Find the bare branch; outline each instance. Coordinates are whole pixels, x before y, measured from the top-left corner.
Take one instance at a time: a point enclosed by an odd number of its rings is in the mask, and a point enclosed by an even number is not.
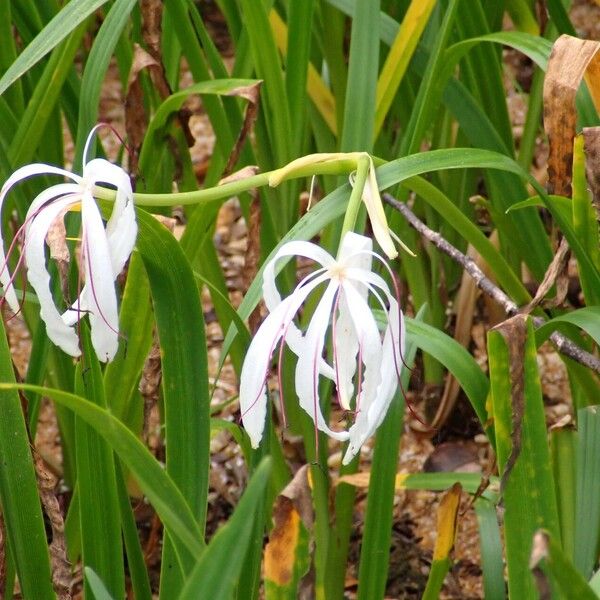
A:
[[[406,204],[397,200],[389,194],[384,193],[382,197],[386,203],[402,214],[412,227],[453,260],[461,265],[472,278],[480,289],[501,305],[508,316],[512,316],[520,312],[519,306],[502,290],[489,279],[472,259],[461,252],[438,233],[427,227],[412,211]],[[551,333],[550,339],[559,352],[581,364],[595,371],[600,374],[600,359],[578,346],[565,336],[557,331]],[[537,328],[547,322],[542,317],[534,316],[533,321]]]

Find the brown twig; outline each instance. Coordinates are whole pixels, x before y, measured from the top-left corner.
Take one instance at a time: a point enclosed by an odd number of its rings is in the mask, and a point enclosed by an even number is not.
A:
[[[497,302],[504,310],[509,317],[520,313],[520,307],[502,290],[489,279],[472,259],[462,253],[438,233],[427,227],[412,211],[406,204],[397,200],[389,194],[385,193],[382,197],[386,203],[402,214],[412,227],[453,260],[462,266],[465,270],[472,277],[479,288]],[[558,331],[554,331],[550,336],[551,341],[559,352],[581,364],[595,371],[600,374],[600,359],[580,347]],[[536,328],[547,322],[541,317],[532,317]]]

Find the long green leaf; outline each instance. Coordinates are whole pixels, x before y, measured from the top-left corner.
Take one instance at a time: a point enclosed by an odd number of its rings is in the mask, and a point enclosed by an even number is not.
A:
[[[113,597],[123,597],[125,587],[122,551],[121,527],[113,452],[105,440],[84,421],[76,418],[75,427],[77,483],[82,557],[84,565],[91,567],[104,582]],[[81,329],[84,359],[79,362],[75,374],[75,392],[102,408],[106,407],[105,393],[100,366],[91,343],[88,326],[84,324]],[[87,581],[85,585],[86,595],[92,591]]]
[[[509,594],[513,598],[534,598],[534,582],[529,569],[529,556],[533,534],[541,524],[558,536],[559,528],[555,491],[548,447],[541,388],[536,357],[536,348],[531,321],[522,317],[516,317],[502,325],[503,329],[489,331],[488,337],[488,352],[490,371],[491,394],[496,435],[496,445],[499,469],[505,483],[503,496],[505,505],[504,526]]]
[[[369,487],[360,557],[358,599],[367,599],[384,597],[388,571],[386,562],[382,563],[380,557],[388,554],[391,540],[393,509],[398,452],[403,425],[403,417],[405,406],[404,399],[399,391],[395,396],[384,420],[377,432],[371,471],[378,474]],[[410,367],[402,371],[402,389],[407,389],[410,376],[410,368],[413,363],[416,352],[414,341],[409,339],[405,352],[404,361]]]
[[[577,412],[578,434],[576,469],[576,492],[575,545],[573,563],[586,579],[590,577],[598,559],[597,549],[600,538],[600,409],[597,405],[581,409]]]
[[[0,96],[11,85],[57,45],[91,14],[104,4],[108,0],[70,0],[60,13],[56,15],[25,49],[8,69],[0,79]]]
[[[533,550],[531,560],[533,569],[539,584],[539,588],[542,593],[550,587],[551,583],[556,585],[556,592],[565,598],[577,598],[583,600],[597,600],[597,596],[581,574],[564,554],[554,535],[542,530],[535,534]]]
[[[86,64],[82,80],[79,108],[75,155],[79,160],[83,160],[83,151],[89,132],[96,123],[98,114],[100,93],[112,55],[123,30],[129,19],[129,15],[136,4],[136,0],[115,0],[96,36]],[[82,165],[76,163],[76,170]]]
[[[229,600],[232,596],[241,571],[253,530],[255,519],[260,516],[260,508],[271,470],[271,458],[265,458],[256,469],[233,515],[217,533],[201,555],[179,596],[179,600],[195,600],[203,596],[214,600]],[[244,590],[240,590],[240,597],[245,599]]]
[[[191,269],[180,246],[170,232],[144,211],[138,211],[140,228],[137,243],[149,279],[162,358],[162,380],[166,441],[166,471],[179,488],[198,521],[200,530],[204,530],[207,509],[210,423],[207,359],[203,315],[197,288]],[[162,574],[170,569],[170,577],[161,579],[161,593],[170,598],[177,594],[183,581],[173,567],[175,559],[171,543],[168,539],[163,548]],[[188,562],[184,567],[183,576],[191,566]]]
[[[0,400],[2,404],[2,417],[0,421],[0,496],[6,533],[12,558],[16,567],[22,591],[25,598],[47,600],[55,598],[51,583],[51,572],[46,537],[27,432],[19,396],[14,385],[14,372],[3,323],[0,326],[0,381],[8,382],[0,393]]]
[[[178,488],[159,463],[131,431],[108,411],[75,394],[64,392],[60,390],[25,384],[1,383],[0,390],[4,391],[21,389],[31,391],[48,397],[72,412],[87,423],[104,438],[135,477],[142,491],[153,506],[172,539],[176,541],[179,554],[191,563],[203,550],[203,534],[190,509]],[[31,549],[31,537],[27,547]]]

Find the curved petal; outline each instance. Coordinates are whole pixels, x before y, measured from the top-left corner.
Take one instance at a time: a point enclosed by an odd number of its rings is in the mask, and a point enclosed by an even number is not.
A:
[[[276,285],[276,277],[277,273],[276,269],[277,263],[280,258],[292,256],[303,256],[312,260],[324,267],[329,267],[335,262],[334,258],[322,248],[310,242],[302,241],[292,241],[283,245],[274,256],[267,264],[263,272],[263,297],[267,307],[271,312],[282,300]]]
[[[65,197],[67,195],[71,197],[71,202],[74,203],[80,201],[81,187],[79,184],[73,183],[63,183],[49,187],[38,194],[31,203],[28,209],[26,217],[26,223],[29,218],[34,218],[36,212],[42,209],[45,205],[49,203]]]
[[[339,316],[336,321],[333,336],[335,380],[340,405],[347,410],[351,410],[350,402],[354,392],[354,386],[352,381],[356,371],[356,361],[359,345],[358,340],[347,302],[346,294],[342,294],[339,303]],[[372,261],[372,239],[352,232],[347,232],[343,239],[338,254],[338,262],[343,263],[345,272],[348,268],[360,269],[370,273]],[[365,301],[369,292],[366,286],[358,286],[358,292]]]
[[[405,346],[404,319],[395,298],[390,297],[390,309],[388,315],[388,324],[385,332],[380,370],[381,375],[380,382],[373,400],[367,410],[363,411],[359,414],[355,423],[350,430],[350,442],[343,460],[343,464],[348,464],[354,457],[362,445],[377,429],[385,417],[398,386]]]
[[[116,197],[111,215],[106,226],[106,235],[108,240],[114,276],[115,278],[122,270],[134,247],[137,234],[137,227],[131,182],[128,175],[122,168],[103,159],[94,159],[84,166],[84,176],[86,181],[101,182],[107,183],[116,187]]]
[[[45,247],[45,238],[51,224],[64,208],[70,204],[71,200],[67,198],[59,200],[40,211],[27,228],[25,243],[25,257],[28,268],[28,278],[37,295],[40,305],[40,316],[44,320],[48,337],[58,346],[68,354],[79,357],[80,353],[77,336],[74,330],[64,323],[55,305],[50,288],[50,276],[46,268]]]
[[[84,263],[85,283],[81,293],[82,301],[88,311],[91,329],[91,341],[100,361],[111,361],[118,349],[118,318],[117,301],[114,283],[114,279],[108,242],[99,210],[91,194],[84,193],[82,199],[82,259]]]
[[[283,300],[265,319],[254,336],[246,354],[240,377],[239,398],[242,420],[254,448],[259,445],[264,427],[266,411],[266,379],[272,355],[278,342],[285,333],[294,316],[313,289],[326,279],[322,275]]]
[[[2,209],[3,203],[6,196],[11,187],[23,179],[27,178],[34,175],[47,173],[54,174],[63,175],[77,181],[79,178],[67,171],[43,164],[33,164],[22,167],[12,174],[2,187],[0,194],[0,215]],[[4,241],[0,230],[0,282],[3,288],[5,297],[9,305],[14,312],[19,311],[19,303],[12,285],[11,276],[8,270],[7,258],[4,248]],[[38,210],[45,203],[59,196],[69,193],[63,186],[72,186],[68,189],[73,192],[73,188],[77,188],[77,184],[59,184],[44,191],[35,198],[32,204],[36,204],[34,210]],[[35,213],[29,208],[28,215]],[[58,192],[54,188],[59,188]]]
[[[367,210],[375,238],[385,253],[390,258],[395,258],[398,254],[391,236],[380,195],[373,162],[370,157],[370,165],[368,179],[364,188],[362,198]]]
[[[344,441],[348,439],[349,435],[345,430],[340,432],[331,430],[323,417],[319,402],[318,391],[319,362],[322,357],[325,335],[328,328],[334,299],[339,287],[339,281],[332,280],[325,291],[315,310],[304,338],[304,351],[299,354],[296,370],[295,385],[300,405],[309,415],[313,420],[318,428],[334,439]]]
[[[304,256],[327,268],[335,264],[335,259],[327,252],[315,244],[304,241],[291,241],[282,246],[272,259],[265,267],[263,274],[263,297],[268,310],[272,311],[282,301],[276,284],[277,262],[280,258],[291,256]],[[302,349],[303,335],[299,328],[293,323],[291,323],[286,334],[286,344],[298,357]],[[321,374],[334,380],[334,372],[332,367],[327,364],[325,360],[321,359],[319,366]],[[316,271],[299,283],[296,290],[307,284],[319,271]]]

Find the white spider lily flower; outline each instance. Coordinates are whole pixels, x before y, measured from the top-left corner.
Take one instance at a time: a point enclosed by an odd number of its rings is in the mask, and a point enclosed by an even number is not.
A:
[[[75,325],[86,313],[90,320],[92,344],[100,360],[110,362],[118,350],[118,309],[114,282],[133,250],[137,233],[137,228],[131,183],[127,174],[123,169],[103,159],[94,159],[84,163],[82,176],[54,166],[43,164],[31,164],[18,169],[6,182],[0,192],[0,210],[8,192],[15,184],[34,175],[47,174],[64,176],[69,182],[55,185],[41,192],[32,202],[20,232],[23,237],[24,256],[28,272],[28,280],[36,293],[40,304],[40,314],[45,323],[49,339],[67,353],[75,357],[81,354]],[[81,210],[81,269],[85,282],[77,299],[62,315],[54,302],[50,285],[50,276],[46,266],[45,243],[48,232],[55,219],[61,218],[70,210]],[[105,227],[94,197],[94,186],[100,183],[116,187],[116,196],[111,216]],[[19,303],[13,285],[13,278],[8,270],[3,241],[0,237],[0,279],[4,292],[4,297],[13,311],[19,311]],[[94,128],[88,138],[84,152],[84,161],[94,132]]]
[[[386,264],[372,249],[372,239],[350,232],[344,236],[337,259],[311,242],[295,241],[284,244],[264,269],[263,294],[269,313],[250,344],[241,373],[239,397],[243,423],[254,448],[258,447],[264,429],[267,403],[266,380],[272,355],[278,343],[284,341],[297,356],[295,387],[301,406],[313,420],[317,428],[339,441],[350,441],[343,462],[348,464],[381,423],[397,389],[404,348],[404,322],[398,303],[384,279],[371,270],[374,257]],[[318,375],[326,376],[334,382],[340,404],[345,410],[354,412],[356,419],[348,431],[331,430],[322,413],[318,395]],[[303,279],[289,296],[282,300],[275,282],[277,260],[292,256],[305,256],[322,266]],[[292,321],[307,298],[319,285],[327,284],[304,334]],[[382,338],[368,300],[370,293],[387,316],[387,325]],[[331,328],[333,355],[330,365],[323,357],[325,338]]]

